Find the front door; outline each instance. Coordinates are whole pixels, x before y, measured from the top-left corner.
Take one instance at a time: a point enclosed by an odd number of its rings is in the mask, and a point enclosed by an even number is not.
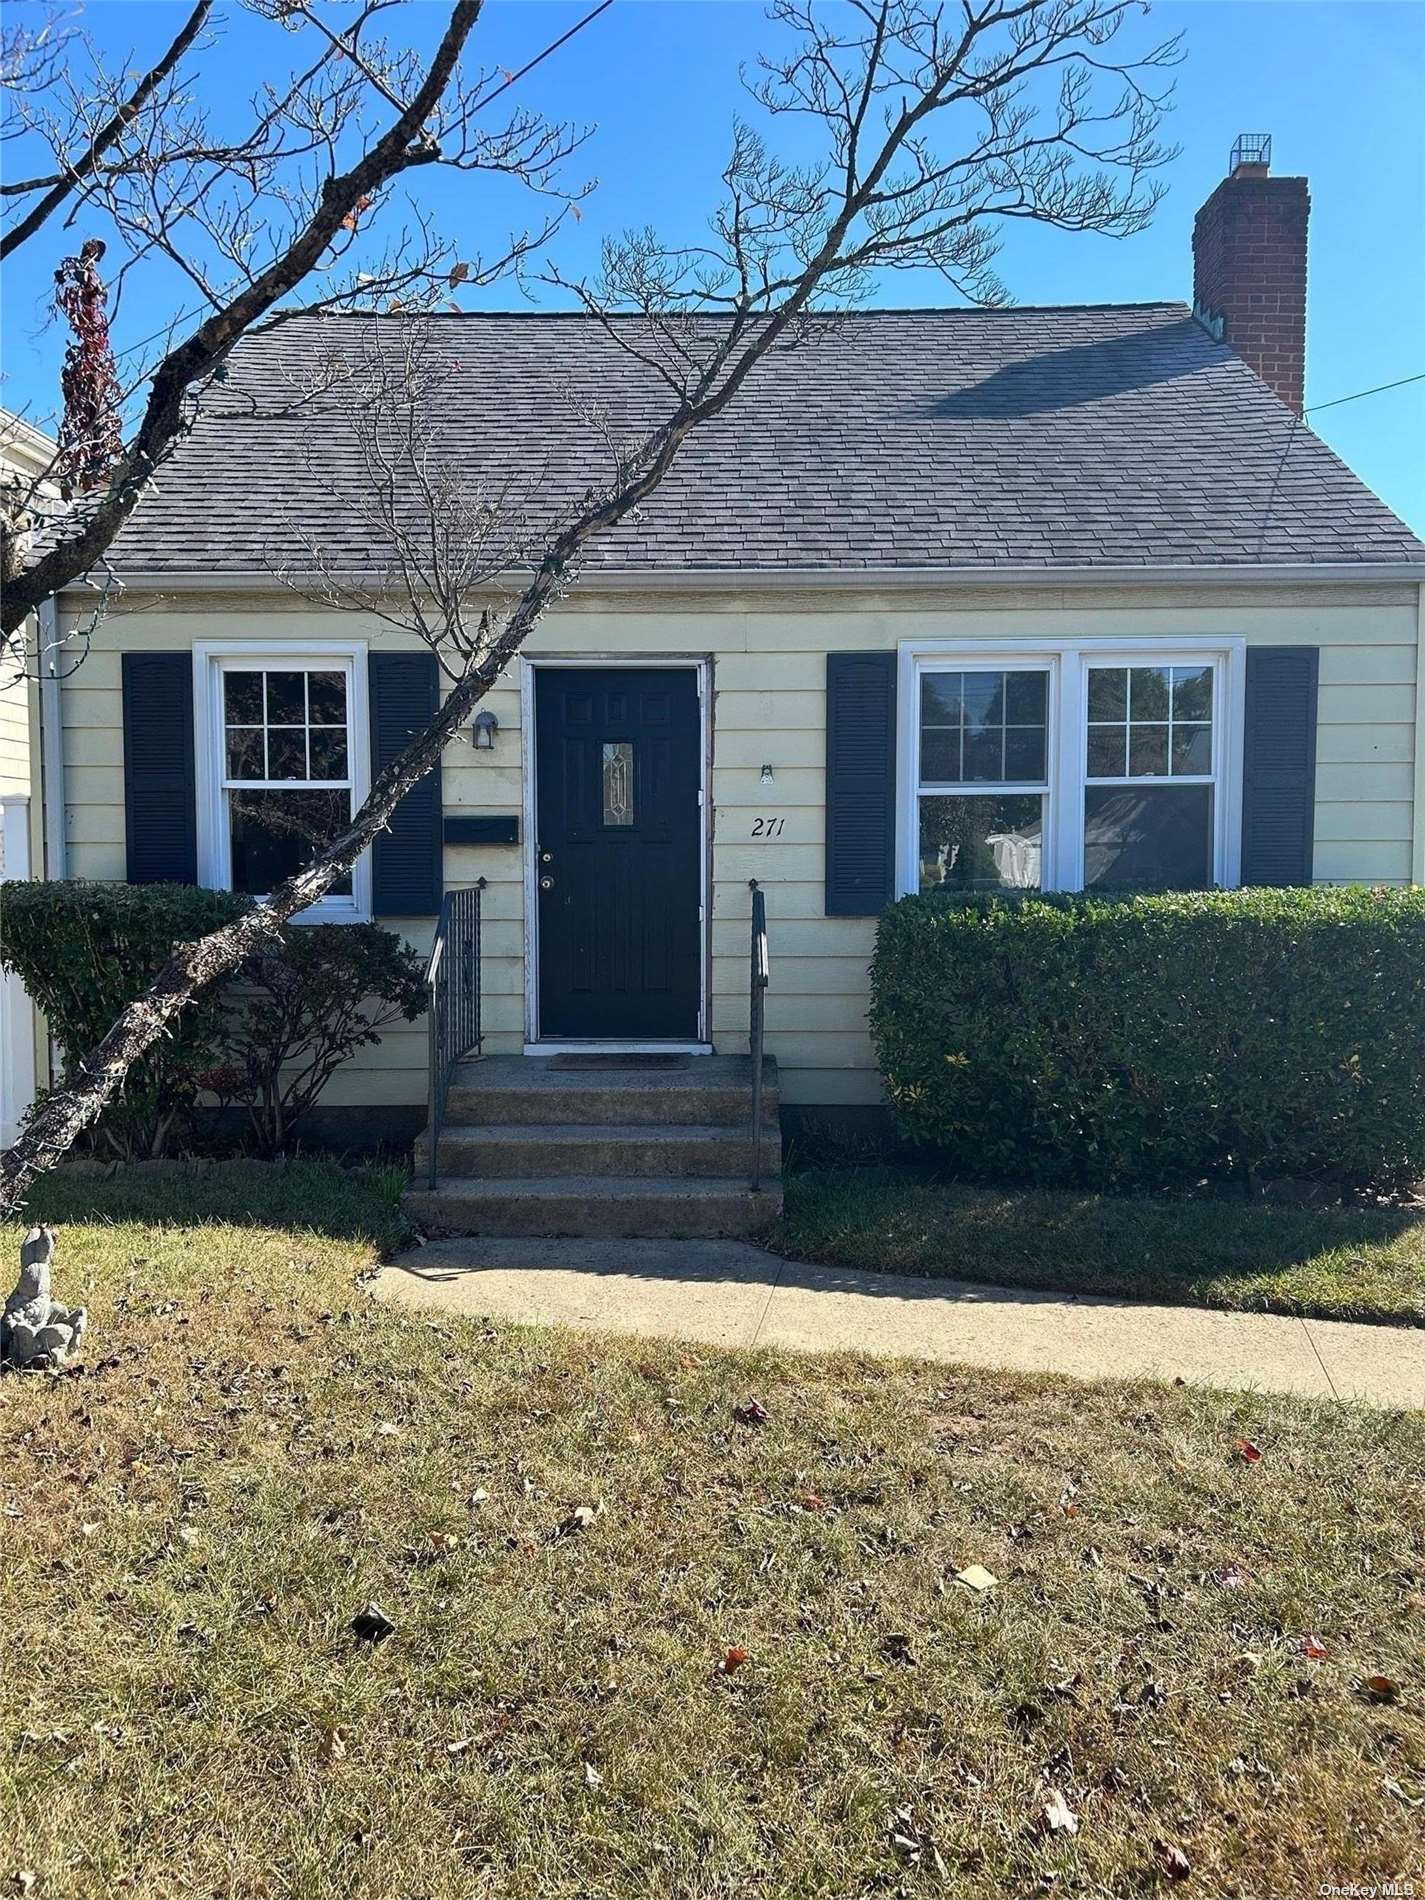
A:
[[[700,990],[700,725],[696,668],[536,668],[536,867],[538,894],[539,1032],[542,1039],[693,1040],[698,1035]]]

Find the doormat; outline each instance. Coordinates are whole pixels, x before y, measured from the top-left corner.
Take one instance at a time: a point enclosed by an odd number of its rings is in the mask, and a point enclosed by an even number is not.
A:
[[[552,1059],[551,1067],[562,1070],[671,1070],[685,1068],[690,1060],[687,1056],[675,1054],[570,1054],[559,1054]]]

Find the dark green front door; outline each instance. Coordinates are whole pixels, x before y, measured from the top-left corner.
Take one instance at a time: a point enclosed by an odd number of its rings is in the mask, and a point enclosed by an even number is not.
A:
[[[698,1035],[700,987],[700,721],[695,668],[536,668],[536,863],[538,894],[540,1036],[545,1039],[692,1040]]]

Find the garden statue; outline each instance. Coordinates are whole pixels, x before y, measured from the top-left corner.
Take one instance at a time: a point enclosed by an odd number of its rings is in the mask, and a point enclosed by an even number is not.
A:
[[[87,1326],[88,1314],[84,1307],[68,1309],[50,1298],[51,1268],[55,1247],[54,1234],[44,1225],[30,1229],[20,1246],[20,1277],[0,1314],[0,1367],[43,1370],[63,1368],[77,1352]]]

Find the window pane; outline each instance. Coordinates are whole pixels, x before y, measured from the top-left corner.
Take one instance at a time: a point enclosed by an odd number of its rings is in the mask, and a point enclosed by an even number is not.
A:
[[[1105,726],[1090,726],[1088,736],[1087,770],[1090,777],[1123,777],[1126,772],[1126,725],[1109,725]]]
[[[1135,721],[1166,720],[1169,714],[1169,688],[1170,668],[1131,668],[1130,683],[1130,718]]]
[[[1088,717],[1090,721],[1108,722],[1125,720],[1127,716],[1127,671],[1123,668],[1096,668],[1090,668],[1088,686]]]
[[[1129,728],[1129,776],[1166,776],[1168,769],[1168,726],[1164,725],[1134,725]]]
[[[952,783],[961,780],[961,751],[962,733],[960,729],[932,729],[924,730],[922,737],[920,772],[923,783]]]
[[[315,851],[345,824],[351,815],[350,793],[344,790],[326,792],[229,792],[233,890],[246,894],[265,897],[285,878],[309,862]],[[333,885],[333,894],[350,895],[352,887],[349,874]]]
[[[309,776],[314,779],[344,779],[348,776],[346,731],[344,727],[328,728],[313,727],[308,735],[310,767]]]
[[[957,673],[922,674],[921,693],[921,716],[923,725],[958,725],[962,719],[961,692],[961,676]]]
[[[1187,725],[1175,723],[1172,729],[1172,772],[1177,775],[1208,775],[1212,769],[1211,727],[1207,725]]]
[[[1033,727],[1009,727],[1006,731],[1005,762],[1005,776],[1007,781],[1039,782],[1046,775],[1046,735],[1043,726]]]
[[[266,777],[264,743],[264,734],[261,728],[242,728],[229,726],[226,735],[226,774],[229,778],[244,779],[262,779]]]
[[[1047,686],[1047,674],[1041,671],[1033,672],[1018,671],[1007,673],[1005,696],[1006,719],[1010,724],[1043,726],[1046,722]]]
[[[1022,794],[1003,796],[926,796],[920,800],[920,891],[948,890],[1035,889],[1039,888],[1044,799],[1039,795]]]
[[[255,671],[225,671],[224,678],[226,723],[256,725],[263,722],[262,673]]]
[[[1004,674],[998,673],[978,672],[962,674],[962,696],[966,723],[980,729],[1004,723]]]
[[[1173,669],[1173,717],[1175,721],[1209,721],[1212,715],[1213,689],[1213,675],[1211,666]]]
[[[1085,886],[1185,889],[1207,888],[1212,883],[1212,786],[1162,786],[1088,788],[1085,798]]]
[[[314,672],[307,675],[310,722],[315,725],[342,725],[346,719],[346,676],[339,672]]]
[[[603,822],[605,826],[630,827],[634,821],[633,788],[633,750],[631,742],[613,742],[602,745],[602,778]]]
[[[267,721],[269,725],[301,725],[306,721],[305,674],[301,672],[268,672],[267,677]]]
[[[1003,728],[997,725],[984,730],[967,724],[964,737],[963,775],[964,781],[1002,781],[1005,776],[1003,761],[1004,743]]]
[[[1046,773],[1048,689],[1048,672],[1041,670],[1011,672],[997,669],[921,675],[921,784],[995,783],[1041,781]]]
[[[294,729],[273,726],[268,729],[268,777],[275,780],[288,779],[304,779],[308,776],[306,760],[305,733],[301,727]]]

